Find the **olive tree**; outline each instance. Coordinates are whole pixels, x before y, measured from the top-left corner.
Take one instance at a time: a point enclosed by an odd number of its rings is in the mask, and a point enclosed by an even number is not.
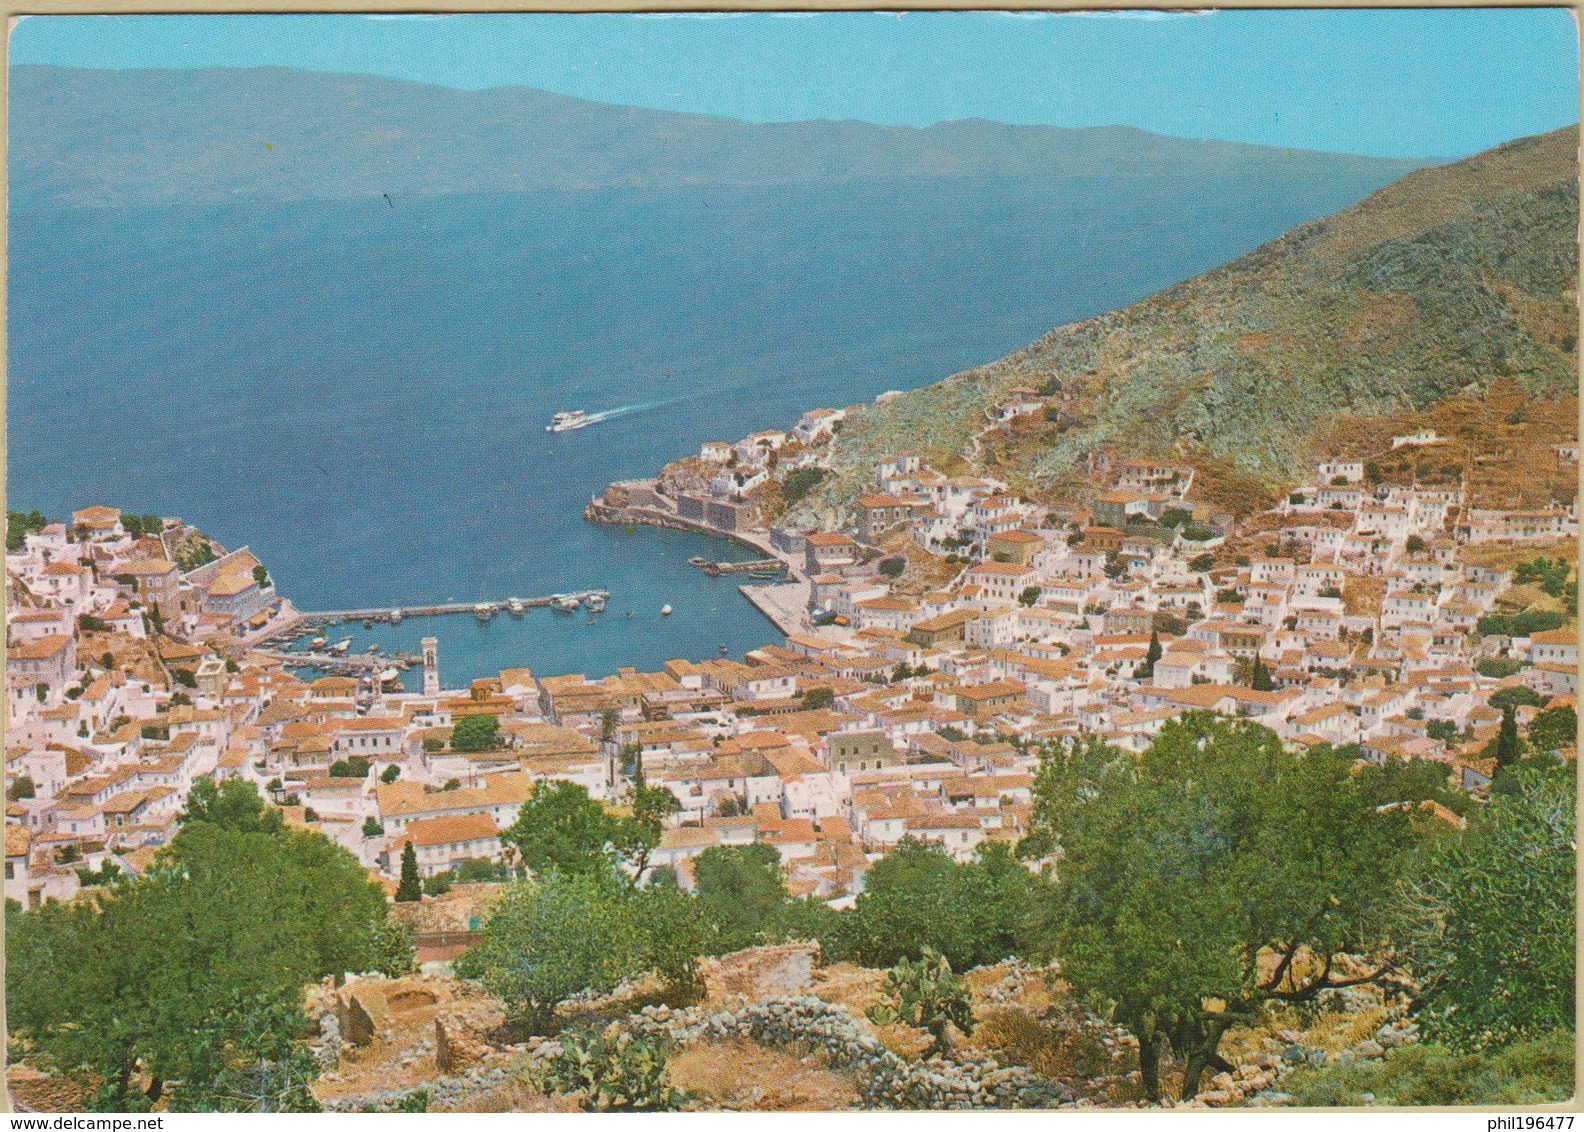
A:
[[[1349,755],[1324,746],[1289,754],[1274,733],[1255,724],[1192,713],[1167,725],[1143,753],[1136,756],[1095,743],[1047,746],[1037,780],[1034,849],[1058,857],[1051,924],[1065,977],[1079,992],[1106,1003],[1139,1040],[1142,1084],[1152,1098],[1159,1096],[1159,1057],[1167,1043],[1184,1065],[1183,1096],[1192,1096],[1206,1071],[1230,1069],[1218,1048],[1232,1025],[1252,1021],[1266,1002],[1311,1002],[1325,990],[1379,980],[1395,971],[1384,924],[1395,887],[1415,849],[1416,808],[1378,805],[1373,785],[1357,778]],[[1368,957],[1367,970],[1357,967],[1354,956]]]

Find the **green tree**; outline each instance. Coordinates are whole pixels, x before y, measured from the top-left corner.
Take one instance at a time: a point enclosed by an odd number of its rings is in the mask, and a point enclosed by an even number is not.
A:
[[[6,792],[7,798],[13,801],[18,801],[33,798],[36,792],[36,784],[29,774],[21,774],[13,780]]]
[[[899,556],[892,556],[881,560],[878,565],[879,572],[884,576],[891,579],[901,578],[906,569],[906,559]]]
[[[377,818],[371,816],[366,818],[362,826],[362,835],[366,838],[375,838],[383,835],[384,829],[382,825]]]
[[[278,833],[283,827],[281,810],[266,806],[253,783],[236,777],[228,778],[217,785],[211,776],[205,775],[194,779],[185,807],[177,819],[183,826],[200,822],[242,832]]]
[[[1488,698],[1489,705],[1502,711],[1523,706],[1542,707],[1548,699],[1527,685],[1517,684],[1498,690]]]
[[[694,858],[695,892],[702,914],[714,931],[713,950],[728,952],[768,941],[777,925],[783,908],[789,900],[779,854],[773,847],[758,842],[746,845],[710,847]]]
[[[1519,660],[1509,657],[1486,657],[1480,659],[1475,666],[1478,673],[1483,676],[1494,679],[1502,679],[1515,674],[1522,669],[1522,664]]]
[[[379,776],[382,783],[388,785],[394,783],[400,777],[401,769],[399,765],[393,763],[387,766],[383,772]]]
[[[551,870],[534,882],[512,885],[490,913],[481,942],[458,959],[454,967],[460,977],[480,982],[503,1001],[511,1021],[535,1033],[546,1033],[554,1027],[556,1007],[572,995],[585,991],[603,993],[643,970],[646,949],[624,899],[607,872],[568,875]]]
[[[1268,670],[1264,664],[1261,655],[1256,653],[1253,662],[1250,675],[1250,686],[1253,690],[1266,692],[1275,690],[1275,684]]]
[[[1042,593],[1042,588],[1034,584],[1023,589],[1019,595],[1018,601],[1025,607],[1032,607],[1037,604]]]
[[[1500,771],[1516,765],[1522,754],[1522,746],[1516,721],[1516,709],[1511,703],[1502,707],[1502,719],[1497,736],[1486,749],[1486,757],[1494,758]]]
[[[452,730],[451,741],[452,749],[459,752],[478,752],[494,750],[500,745],[499,720],[495,714],[479,713],[467,716],[456,722]]]
[[[294,1051],[310,1030],[303,1008],[303,987],[329,974],[372,969],[388,961],[386,902],[355,858],[316,833],[299,830],[245,830],[205,820],[188,820],[143,877],[98,889],[93,899],[46,906],[6,917],[8,1024],[34,1046],[42,1065],[98,1086],[94,1108],[128,1112],[162,1101],[171,1109],[292,1110],[307,1106],[313,1066]]]
[[[266,587],[271,583],[266,568],[262,565],[255,565],[252,570],[252,576],[255,582],[261,589]]]
[[[809,689],[803,697],[803,707],[807,710],[830,709],[834,704],[834,692],[828,687],[820,686]]]
[[[864,889],[842,923],[846,949],[867,966],[890,967],[903,958],[920,958],[926,946],[942,953],[956,970],[996,962],[1012,954],[1029,954],[1037,949],[1029,918],[1042,902],[1042,883],[1012,857],[1004,846],[986,846],[974,862],[957,863],[937,845],[907,837],[892,849],[867,872]]]
[[[825,469],[813,467],[795,469],[787,474],[782,484],[782,498],[788,504],[795,504],[805,498],[829,472]]]
[[[398,902],[416,902],[422,898],[422,884],[414,847],[410,840],[404,844],[402,856],[399,885],[394,899]]]
[[[1540,712],[1532,719],[1528,729],[1528,741],[1536,751],[1554,752],[1569,746],[1575,746],[1577,741],[1578,723],[1575,709],[1571,706],[1565,705]]]
[[[580,785],[564,780],[539,780],[520,808],[515,822],[501,834],[502,841],[515,847],[524,863],[535,875],[555,871],[568,876],[612,873],[615,818]]]
[[[343,778],[362,779],[367,777],[370,765],[367,758],[361,755],[352,755],[345,759],[334,761],[329,768],[329,776],[335,778]]]
[[[1150,641],[1144,661],[1135,672],[1135,677],[1141,681],[1152,679],[1155,664],[1159,661],[1163,653],[1159,638],[1159,631],[1152,627]]]
[[[49,524],[47,519],[38,509],[25,513],[7,510],[6,515],[6,548],[8,553],[15,553],[24,549],[26,537],[30,534],[36,534]]]
[[[1335,956],[1382,953],[1387,943],[1382,927],[1389,894],[1406,870],[1416,844],[1414,807],[1379,808],[1370,790],[1354,774],[1351,754],[1321,745],[1299,754],[1288,753],[1276,734],[1256,725],[1192,712],[1167,725],[1139,757],[1100,744],[1047,744],[1037,782],[1035,848],[1061,853],[1050,923],[1065,977],[1080,994],[1110,1002],[1116,1018],[1139,1038],[1142,1085],[1152,1098],[1160,1094],[1159,1055],[1168,1041],[1184,1066],[1181,1094],[1193,1096],[1206,1072],[1229,1068],[1219,1045],[1229,1027],[1252,1020],[1265,1002],[1311,1002],[1325,989],[1377,980],[1391,969],[1389,958],[1362,975],[1338,978]]]
[[[1575,784],[1571,767],[1523,765],[1509,772],[1513,786],[1473,815],[1465,834],[1439,840],[1423,879],[1408,889],[1406,956],[1420,982],[1418,1016],[1428,1036],[1463,1051],[1487,1050],[1559,1029],[1572,1031],[1575,1005]]]

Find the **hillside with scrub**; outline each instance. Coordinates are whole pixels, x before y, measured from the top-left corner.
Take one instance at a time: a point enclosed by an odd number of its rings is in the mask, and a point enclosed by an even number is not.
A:
[[[836,457],[838,473],[804,509],[808,516],[832,512],[856,494],[876,460],[897,449],[917,449],[937,468],[986,467],[1028,490],[1049,489],[1082,474],[1087,457],[1102,450],[1218,466],[1262,484],[1278,484],[1295,472],[1313,436],[1341,415],[1386,416],[1425,409],[1452,395],[1479,395],[1495,382],[1509,380],[1535,399],[1573,392],[1577,370],[1578,130],[1572,127],[1516,141],[1452,164],[1417,171],[1332,217],[1308,223],[1226,265],[1120,310],[1064,326],[1002,360],[864,409],[847,422]],[[1036,390],[1046,402],[1038,420],[1010,435],[992,427],[988,412],[1015,387]]]

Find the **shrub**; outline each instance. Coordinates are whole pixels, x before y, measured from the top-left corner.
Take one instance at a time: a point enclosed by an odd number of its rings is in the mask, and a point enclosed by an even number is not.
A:
[[[879,571],[883,576],[893,579],[900,578],[906,570],[906,560],[898,555],[881,560],[878,566]]]
[[[1560,628],[1567,621],[1563,614],[1548,611],[1527,610],[1514,615],[1488,614],[1478,620],[1476,630],[1479,636],[1529,637],[1534,633]]]
[[[1356,1106],[1366,1104],[1394,1106],[1451,1105],[1526,1105],[1566,1101],[1572,1096],[1574,1079],[1572,1034],[1560,1028],[1534,1040],[1517,1043],[1490,1053],[1456,1054],[1439,1044],[1427,1043],[1398,1047],[1386,1059],[1295,1070],[1280,1086],[1302,1107]]]
[[[926,945],[919,960],[902,959],[888,973],[882,990],[891,1002],[875,1004],[868,1013],[869,1019],[880,1026],[899,1021],[926,1030],[932,1035],[935,1052],[943,1053],[950,1048],[948,1025],[954,1025],[965,1034],[971,1034],[974,1025],[970,996],[964,983],[953,972],[945,957]]]
[[[457,722],[453,728],[451,740],[452,749],[461,752],[482,752],[496,749],[500,744],[498,717],[487,712],[467,716]]]
[[[366,838],[373,838],[383,835],[384,831],[382,824],[375,817],[369,817],[365,819],[362,828],[362,835]]]
[[[789,505],[800,502],[830,473],[824,468],[809,467],[796,469],[788,473],[782,484],[782,498]]]
[[[586,1030],[564,1032],[560,1037],[562,1052],[549,1061],[542,1082],[552,1092],[581,1095],[586,1112],[666,1112],[679,1110],[686,1096],[669,1085],[666,1066],[670,1045],[662,1040],[640,1038],[613,1025],[600,1035]]]
[[[329,776],[335,778],[346,778],[359,779],[366,778],[369,770],[369,763],[366,757],[361,755],[353,755],[346,759],[334,761],[329,768]]]
[[[1494,679],[1502,679],[1515,674],[1521,669],[1522,665],[1517,659],[1508,657],[1487,657],[1479,660],[1475,666],[1480,675]]]

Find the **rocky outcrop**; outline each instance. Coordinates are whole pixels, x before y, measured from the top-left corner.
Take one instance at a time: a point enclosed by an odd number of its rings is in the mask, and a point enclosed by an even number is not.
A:
[[[751,948],[705,960],[700,967],[700,976],[704,986],[706,1002],[720,1002],[735,998],[754,1000],[794,994],[807,990],[811,983],[814,969],[819,964],[820,950],[817,940]]]

